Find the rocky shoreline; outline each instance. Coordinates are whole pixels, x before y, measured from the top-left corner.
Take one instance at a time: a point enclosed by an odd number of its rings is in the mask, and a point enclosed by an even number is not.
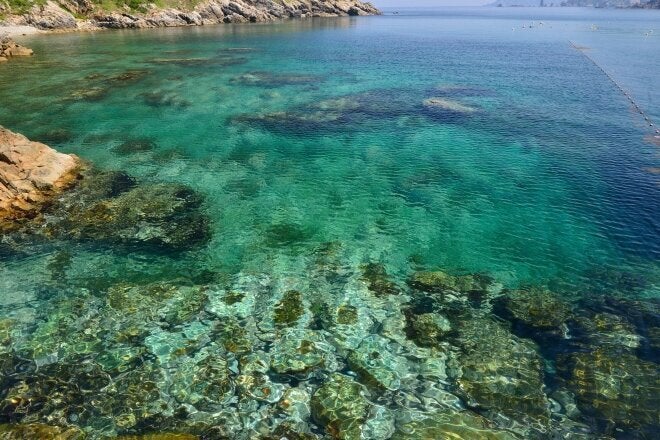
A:
[[[24,136],[12,132],[0,126],[0,221],[17,220],[23,218],[36,216],[44,206],[48,204],[52,199],[74,184],[82,165],[81,161],[75,156],[60,153],[44,144],[30,141]]]
[[[30,56],[33,55],[33,51],[26,47],[22,46],[18,44],[10,38],[6,37],[0,36],[0,62],[4,62],[11,58],[16,57]],[[0,131],[2,128],[0,126]]]
[[[377,15],[381,12],[371,4],[356,0],[293,0],[284,2],[272,0],[217,0],[203,1],[190,8],[161,8],[152,3],[126,3],[121,7],[111,11],[102,9],[99,5],[88,0],[58,1],[49,0],[43,4],[35,5],[26,11],[18,12],[0,4],[0,14],[6,14],[4,21],[0,19],[0,25],[17,26],[31,26],[41,30],[88,30],[108,28],[113,29],[166,27],[235,23],[264,22],[292,18]]]

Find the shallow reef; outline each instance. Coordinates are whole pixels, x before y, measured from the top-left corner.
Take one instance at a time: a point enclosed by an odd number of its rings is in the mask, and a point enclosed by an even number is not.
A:
[[[11,318],[0,322],[1,427],[3,438],[63,438],[190,439],[197,438],[268,439],[401,439],[462,438],[466,439],[649,438],[657,427],[658,390],[657,371],[658,303],[641,299],[631,300],[605,296],[580,305],[542,286],[506,289],[491,276],[437,270],[411,272],[402,283],[378,260],[355,265],[345,260],[341,242],[322,245],[309,258],[308,278],[279,278],[267,273],[238,273],[221,281],[201,282],[180,278],[144,283],[119,282],[92,290],[71,287],[58,291],[32,319]],[[107,173],[81,187],[80,200],[121,197],[140,185],[121,173]]]
[[[174,249],[187,249],[207,242],[210,238],[210,221],[202,210],[203,198],[189,188],[180,184],[159,183],[153,184],[138,184],[129,176],[120,172],[98,172],[92,169],[82,180],[78,187],[64,195],[50,210],[44,220],[43,231],[52,236],[64,236],[77,239],[137,246]],[[136,141],[126,145],[126,149],[143,148],[143,141]]]
[[[435,122],[455,124],[479,113],[479,108],[471,102],[441,97],[427,97],[409,90],[399,89],[377,90],[338,96],[295,106],[283,110],[254,114],[241,114],[230,119],[233,124],[257,126],[273,132],[307,136],[311,133],[342,132],[346,130],[347,125],[369,124],[373,119],[394,121],[400,118],[421,118]],[[263,87],[278,87],[290,85],[314,84],[316,80],[312,77],[295,75],[275,76],[261,71],[236,77],[233,81],[242,84]]]

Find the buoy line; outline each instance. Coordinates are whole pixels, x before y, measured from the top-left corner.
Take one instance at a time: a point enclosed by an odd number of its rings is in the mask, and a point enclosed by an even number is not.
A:
[[[569,40],[569,42],[574,49],[578,51],[587,59],[597,67],[621,92],[630,102],[635,109],[655,131],[655,138],[660,140],[660,128],[658,128],[644,111],[636,102],[631,94],[626,91],[613,77],[590,56],[585,52],[585,48],[578,46],[574,42]]]

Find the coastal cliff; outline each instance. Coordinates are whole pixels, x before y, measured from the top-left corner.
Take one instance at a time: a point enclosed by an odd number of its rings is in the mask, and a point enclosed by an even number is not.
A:
[[[289,18],[372,15],[381,13],[373,5],[356,0],[162,0],[155,3],[145,0],[114,0],[110,1],[90,0],[36,0],[32,2],[20,0],[0,0],[0,24],[19,26],[31,26],[44,30],[64,30],[106,28],[137,28],[164,27],[226,23],[261,22]]]

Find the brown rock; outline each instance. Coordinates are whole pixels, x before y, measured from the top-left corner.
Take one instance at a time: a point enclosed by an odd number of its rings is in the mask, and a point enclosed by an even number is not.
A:
[[[17,45],[7,50],[7,52],[11,57],[22,56],[29,56],[33,55],[33,50],[22,46]]]
[[[33,54],[33,51],[30,49],[19,45],[10,38],[8,37],[0,38],[0,61],[7,61],[8,58],[16,56],[29,56]]]
[[[53,149],[43,144],[31,141],[24,136],[10,131],[0,126],[0,220],[34,216],[46,202],[71,185],[76,180],[81,161],[76,156],[59,153]]]

